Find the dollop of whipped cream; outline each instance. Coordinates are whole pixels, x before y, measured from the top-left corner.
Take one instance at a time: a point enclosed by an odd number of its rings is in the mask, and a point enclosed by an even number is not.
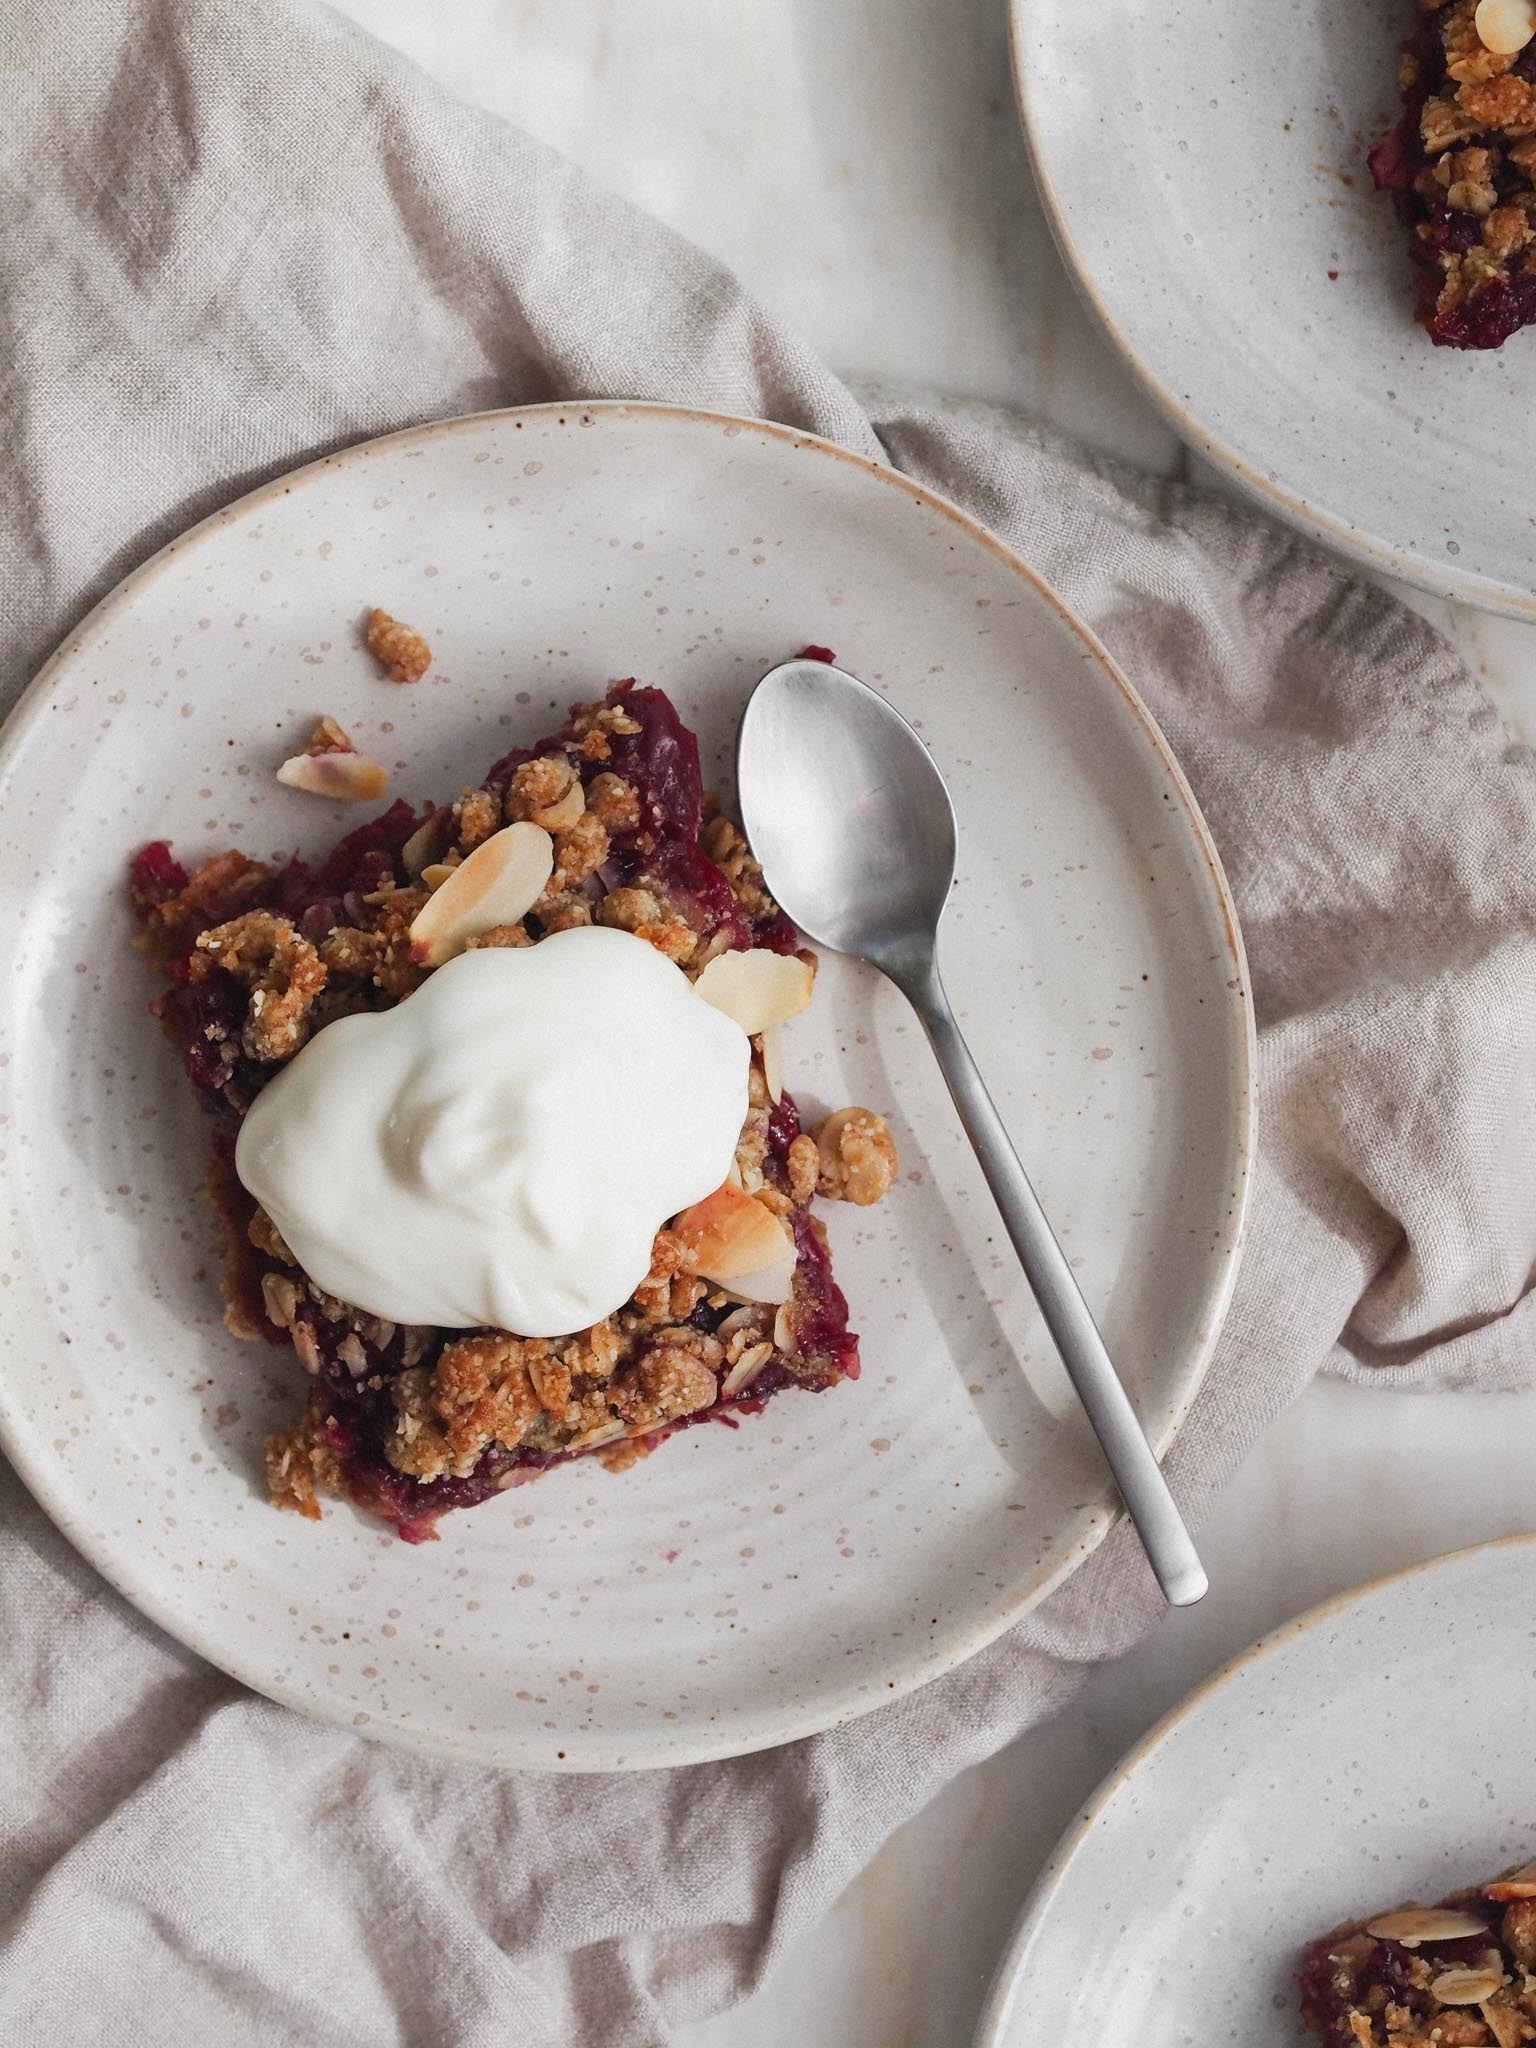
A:
[[[401,1323],[500,1328],[532,1338],[580,1331],[622,1306],[649,1269],[653,1236],[669,1217],[715,1190],[727,1177],[746,1110],[750,1045],[742,1027],[698,996],[682,971],[639,937],[588,926],[553,935],[526,949],[475,949],[445,964],[398,1007],[326,1025],[260,1093],[243,1122],[235,1152],[238,1178],[271,1217],[304,1270],[322,1289],[367,1312]]]

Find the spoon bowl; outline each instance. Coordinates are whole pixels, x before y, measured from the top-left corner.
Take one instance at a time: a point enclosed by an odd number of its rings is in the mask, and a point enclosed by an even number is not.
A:
[[[871,687],[829,664],[802,658],[782,665],[765,678],[749,701],[738,736],[739,800],[746,831],[759,861],[786,893],[779,898],[801,929],[818,944],[884,965],[884,958],[901,951],[913,933],[936,929],[952,886],[958,850],[957,821],[948,790],[916,730]]]
[[[898,986],[917,1010],[1043,1318],[1096,1434],[1164,1595],[1172,1605],[1192,1604],[1207,1591],[1206,1575],[1112,1361],[956,1022],[938,972],[937,935],[955,874],[958,833],[953,805],[939,769],[915,729],[867,684],[830,664],[801,657],[767,673],[755,690],[741,722],[737,750],[738,796],[744,824],[769,888],[787,914],[817,943],[872,963]]]

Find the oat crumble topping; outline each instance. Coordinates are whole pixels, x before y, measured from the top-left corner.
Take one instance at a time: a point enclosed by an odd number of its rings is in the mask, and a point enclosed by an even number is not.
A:
[[[1398,126],[1369,152],[1369,165],[1377,187],[1391,191],[1408,229],[1417,274],[1416,315],[1438,345],[1476,349],[1498,348],[1517,328],[1536,320],[1536,39],[1517,52],[1496,52],[1484,46],[1477,29],[1477,0],[1438,5],[1420,0],[1420,30],[1406,47],[1398,78],[1405,109]]]
[[[1527,1864],[1484,1886],[1457,1892],[1433,1908],[1404,1907],[1368,1920],[1347,1923],[1308,1947],[1299,1972],[1303,2023],[1331,2048],[1529,2048],[1536,2039],[1536,1864]]]
[[[405,684],[417,682],[426,674],[432,659],[429,646],[421,634],[379,609],[374,609],[370,615],[366,637],[369,650],[394,682]]]

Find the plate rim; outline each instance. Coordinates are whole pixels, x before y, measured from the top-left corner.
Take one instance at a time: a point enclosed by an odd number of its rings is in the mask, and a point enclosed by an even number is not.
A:
[[[1378,1592],[1489,1553],[1536,1545],[1536,1529],[1469,1544],[1394,1568],[1327,1597],[1269,1631],[1232,1656],[1182,1698],[1122,1755],[1097,1785],[1057,1839],[1025,1897],[991,1981],[971,2048],[1009,2048],[1009,2007],[1020,1985],[1019,1965],[1026,1946],[1032,1942],[1055,1893],[1098,1822],[1138,1769],[1194,1715],[1230,1684],[1245,1680],[1255,1668]]]
[[[1185,443],[1210,461],[1251,500],[1333,552],[1358,565],[1391,576],[1433,596],[1526,622],[1536,619],[1536,579],[1527,591],[1445,565],[1424,554],[1406,553],[1343,518],[1317,509],[1303,496],[1264,475],[1199,420],[1159,378],[1109,312],[1068,224],[1066,207],[1050,176],[1043,140],[1033,112],[1035,94],[1045,92],[1044,80],[1037,81],[1026,47],[1026,12],[1033,0],[1008,0],[1010,65],[1016,109],[1037,191],[1054,241],[1075,290],[1134,381]]]
[[[1144,735],[1186,821],[1219,919],[1232,999],[1227,1008],[1234,1060],[1232,1203],[1221,1241],[1225,1254],[1211,1293],[1202,1335],[1190,1349],[1184,1390],[1147,1434],[1160,1460],[1186,1422],[1223,1329],[1247,1239],[1256,1145],[1256,1024],[1245,950],[1229,883],[1205,818],[1176,758],[1148,707],[1101,643],[1035,569],[959,505],[895,468],[795,426],[701,407],[617,398],[577,399],[459,413],[344,444],[281,473],[198,519],[132,569],[70,628],[24,689],[0,727],[0,792],[5,788],[21,746],[47,708],[56,677],[106,622],[193,541],[290,492],[303,481],[386,447],[403,448],[502,421],[574,415],[689,423],[762,433],[779,442],[835,458],[954,524],[1024,582],[1076,639],[1120,696]],[[782,1720],[768,1733],[709,1740],[707,1725],[684,1754],[662,1744],[627,1740],[622,1755],[587,1755],[555,1761],[491,1743],[463,1744],[430,1729],[375,1721],[357,1730],[342,1705],[253,1673],[246,1659],[211,1655],[196,1627],[76,1515],[68,1495],[28,1456],[27,1435],[0,1375],[0,1448],[41,1510],[88,1563],[139,1612],[189,1650],[248,1689],[320,1722],[403,1751],[505,1769],[525,1769],[571,1775],[679,1767],[759,1752],[838,1727],[917,1691],[977,1655],[1063,1583],[1097,1548],[1124,1512],[1107,1475],[1076,1529],[965,1638],[887,1681]]]

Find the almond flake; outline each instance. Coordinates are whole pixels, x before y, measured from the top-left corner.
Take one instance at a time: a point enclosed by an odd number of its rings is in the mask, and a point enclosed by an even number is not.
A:
[[[1445,2005],[1479,2004],[1499,1990],[1505,1981],[1502,1972],[1486,1968],[1453,1968],[1436,1977],[1429,1986],[1432,1995]]]
[[[1518,55],[1536,35],[1536,4],[1531,0],[1481,0],[1475,11],[1474,24],[1477,35],[1486,50],[1499,55]]]
[[[1365,1932],[1373,1937],[1392,1940],[1413,1948],[1422,1942],[1461,1939],[1488,1933],[1487,1920],[1453,1908],[1437,1907],[1429,1908],[1409,1907],[1379,1917],[1366,1924]]]
[[[276,779],[284,786],[333,800],[346,801],[376,801],[388,791],[390,772],[375,759],[352,752],[331,750],[317,753],[303,753],[284,761],[276,771]]]
[[[680,1214],[670,1227],[684,1247],[683,1269],[711,1281],[734,1284],[741,1278],[762,1275],[766,1269],[777,1267],[794,1250],[787,1231],[762,1203],[727,1182],[712,1194]]]
[[[574,826],[586,808],[585,792],[578,779],[557,801],[528,812],[530,821],[551,832],[567,830]]]
[[[707,964],[694,983],[695,991],[706,1001],[732,1018],[751,1036],[799,1015],[810,1003],[814,982],[814,967],[796,955],[780,955],[761,949],[723,952]]]
[[[730,1298],[749,1304],[779,1305],[789,1299],[797,1262],[796,1256],[791,1252],[762,1270],[735,1276],[725,1283],[725,1291]]]
[[[782,1100],[781,1039],[780,1025],[774,1023],[765,1026],[759,1036],[759,1041],[765,1085],[772,1102],[776,1105]]]
[[[434,813],[427,818],[405,842],[401,850],[401,860],[407,874],[413,880],[420,878],[430,856],[436,847],[439,835],[438,815]]]
[[[772,1359],[773,1347],[765,1342],[749,1348],[725,1376],[721,1386],[721,1398],[729,1398],[747,1388]]]
[[[470,940],[500,924],[517,924],[544,892],[553,868],[553,842],[546,830],[525,821],[496,831],[443,879],[410,927],[411,958],[433,968],[462,952]]]
[[[1536,1860],[1515,1868],[1500,1879],[1483,1887],[1482,1895],[1489,1900],[1502,1903],[1518,1899],[1536,1897]]]

